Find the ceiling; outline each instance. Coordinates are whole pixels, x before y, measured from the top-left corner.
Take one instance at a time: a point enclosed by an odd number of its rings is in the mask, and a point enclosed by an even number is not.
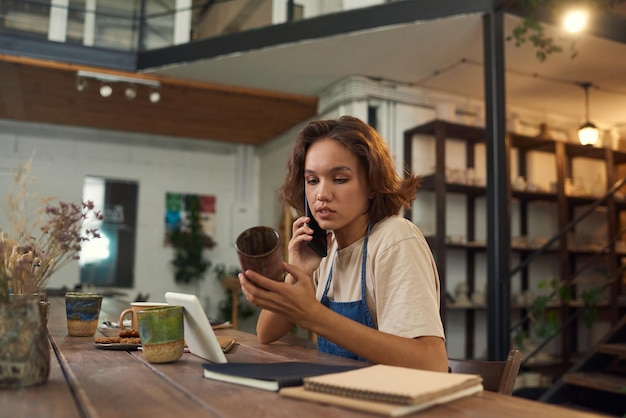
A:
[[[88,80],[87,90],[80,92],[76,89],[76,70],[87,69],[103,73],[126,76],[127,73],[0,55],[0,117],[13,120],[87,127],[127,132],[135,132],[198,139],[208,139],[239,144],[259,145],[315,114],[318,100],[314,97],[239,87],[161,78],[161,100],[157,103],[151,103],[148,99],[149,87],[138,85],[138,96],[132,101],[125,98],[122,87],[114,85],[112,97],[104,98],[99,95],[99,82],[94,79]]]
[[[478,13],[447,18],[378,28],[225,55],[145,70],[140,77],[161,80],[161,102],[154,104],[138,99],[129,102],[117,89],[109,99],[100,98],[93,83],[84,93],[75,89],[77,69],[93,69],[88,67],[0,54],[0,117],[25,121],[66,124],[117,130],[223,141],[232,143],[260,145],[316,114],[318,95],[326,88],[350,75],[368,76],[483,100],[482,17]],[[545,62],[539,62],[531,46],[516,47],[512,42],[506,42],[506,98],[508,107],[532,109],[539,117],[548,113],[562,115],[573,128],[584,121],[584,91],[574,83],[583,81],[594,83],[590,95],[590,119],[603,129],[615,128],[626,139],[626,44],[590,36],[582,36],[577,40],[578,56],[573,60],[567,52],[550,55]],[[507,34],[519,20],[507,14],[505,29]],[[549,32],[560,38],[564,36],[555,28],[547,26]]]
[[[381,28],[295,43],[149,70],[149,74],[270,90],[305,95],[316,96],[329,86],[350,75],[354,74],[385,79],[483,100],[482,17],[475,14]],[[572,59],[568,52],[569,45],[567,36],[557,28],[546,25],[547,31],[559,39],[564,39],[564,52],[550,55],[543,63],[536,58],[535,49],[528,45],[517,47],[511,42],[506,42],[506,90],[507,106],[532,109],[538,114],[556,113],[582,124],[585,118],[584,91],[576,82],[592,82],[593,86],[590,91],[590,119],[603,129],[618,128],[626,139],[626,44],[590,36],[580,36],[577,41],[578,56]],[[505,21],[505,33],[509,33],[520,19],[508,14]]]

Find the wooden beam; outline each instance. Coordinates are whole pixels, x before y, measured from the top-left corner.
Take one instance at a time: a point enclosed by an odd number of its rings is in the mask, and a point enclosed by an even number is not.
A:
[[[0,118],[102,129],[222,141],[241,144],[260,145],[317,114],[317,98],[270,91],[151,76],[27,58],[0,55]],[[96,71],[113,75],[158,80],[161,84],[161,100],[157,103],[150,103],[147,97],[150,91],[149,86],[137,85],[137,97],[133,100],[126,99],[121,88],[126,83],[114,83],[112,96],[107,98],[100,97],[98,80],[88,79],[87,90],[81,91],[76,90],[76,74],[77,70]]]

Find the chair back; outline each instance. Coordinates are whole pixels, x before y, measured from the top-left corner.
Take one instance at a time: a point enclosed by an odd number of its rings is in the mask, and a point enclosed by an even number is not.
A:
[[[481,376],[483,380],[483,388],[488,391],[496,392],[508,395],[512,394],[517,376],[520,368],[522,358],[520,350],[514,349],[509,352],[506,361],[491,361],[458,359],[449,359],[449,368],[451,373],[477,374]]]

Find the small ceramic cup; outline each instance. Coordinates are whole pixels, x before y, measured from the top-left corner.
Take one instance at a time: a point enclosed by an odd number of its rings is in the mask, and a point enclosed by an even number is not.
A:
[[[130,302],[131,307],[126,309],[121,312],[119,319],[119,325],[121,330],[125,330],[128,328],[123,324],[125,317],[131,314],[131,329],[138,332],[138,328],[137,311],[144,310],[150,308],[156,307],[167,306],[168,304],[164,302],[160,303],[156,302]]]
[[[138,326],[143,352],[147,360],[151,363],[164,363],[173,362],[177,360],[182,356],[184,348],[184,333],[183,310],[183,306],[165,306],[163,307],[149,308],[137,311]]]
[[[103,296],[101,294],[93,293],[67,292],[65,296],[66,304],[67,327],[69,336],[94,336],[98,327],[98,322],[101,306]]]
[[[244,271],[249,269],[277,281],[284,280],[283,255],[280,237],[279,233],[273,228],[265,226],[257,226],[245,230],[238,236],[235,242],[236,249],[242,270]]]

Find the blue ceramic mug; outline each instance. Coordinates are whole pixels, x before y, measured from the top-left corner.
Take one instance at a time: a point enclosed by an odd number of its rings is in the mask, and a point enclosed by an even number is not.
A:
[[[94,293],[68,292],[65,296],[66,304],[67,326],[69,336],[94,336],[98,327],[98,322],[103,295]]]

